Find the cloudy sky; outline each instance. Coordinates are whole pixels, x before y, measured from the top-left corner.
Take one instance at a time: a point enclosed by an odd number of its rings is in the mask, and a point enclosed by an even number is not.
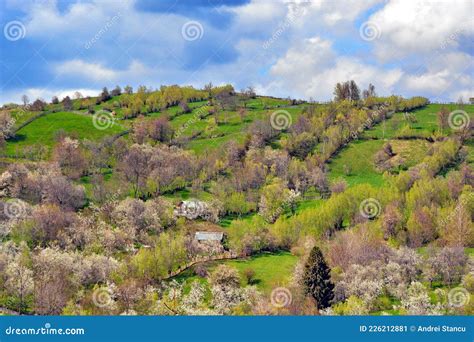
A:
[[[286,1],[270,0],[187,0],[68,1],[52,0],[1,0],[0,16],[3,33],[0,38],[0,102],[19,102],[22,94],[26,94],[32,99],[39,97],[49,100],[53,95],[64,96],[78,90],[85,95],[96,95],[103,86],[109,87],[142,84],[156,88],[164,84],[192,85],[198,87],[211,81],[215,84],[232,83],[238,90],[252,84],[259,94],[321,100],[330,100],[335,82],[353,79],[364,89],[371,81],[380,95],[396,94],[405,96],[424,95],[435,101],[457,100],[461,95],[466,100],[473,95],[474,61],[474,2],[470,0],[427,1],[423,0],[339,0]]]

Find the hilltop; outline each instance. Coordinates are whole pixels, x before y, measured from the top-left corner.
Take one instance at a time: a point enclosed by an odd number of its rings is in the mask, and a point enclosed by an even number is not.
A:
[[[28,280],[37,284],[50,284],[56,293],[32,290],[21,293],[3,285],[0,291],[0,306],[20,312],[46,314],[101,314],[125,312],[171,314],[215,313],[222,314],[303,313],[314,304],[305,292],[303,270],[314,245],[320,248],[331,270],[335,291],[332,306],[317,307],[341,314],[392,313],[413,313],[415,309],[403,293],[418,291],[428,298],[423,312],[453,313],[452,308],[437,300],[438,290],[448,291],[459,283],[469,289],[468,259],[474,247],[473,223],[474,149],[472,132],[474,104],[432,104],[424,97],[376,96],[373,86],[361,93],[354,81],[336,85],[334,101],[324,103],[260,96],[250,87],[238,92],[230,85],[200,89],[168,85],[157,89],[105,88],[97,97],[53,98],[50,103],[40,100],[2,107],[2,155],[0,167],[0,218],[3,242],[0,256],[26,273]],[[269,307],[268,301],[282,286],[289,291],[293,305]],[[95,304],[99,293],[108,299],[104,306]],[[179,291],[180,297],[173,301],[168,298],[170,291]],[[400,275],[388,282],[382,280],[395,273]],[[58,306],[40,305],[54,299]],[[137,294],[133,299],[126,296],[131,291]],[[40,265],[49,272],[38,272]],[[5,270],[5,285],[10,274]],[[195,235],[199,232],[220,233]]]

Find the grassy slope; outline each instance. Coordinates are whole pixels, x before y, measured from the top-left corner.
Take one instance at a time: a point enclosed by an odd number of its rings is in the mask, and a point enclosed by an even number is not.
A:
[[[220,262],[215,262],[207,263],[208,271],[211,272],[218,264],[222,263],[237,268],[242,278],[243,285],[246,285],[244,278],[244,271],[249,268],[255,271],[255,276],[252,285],[256,285],[258,289],[268,294],[276,287],[287,285],[298,259],[297,257],[287,252],[278,252],[273,254],[267,253],[262,253],[247,259],[231,260]],[[205,279],[198,277],[192,270],[188,270],[173,279],[186,282],[186,287],[195,280],[199,280],[208,283]]]
[[[415,165],[420,162],[425,155],[429,148],[429,143],[425,140],[409,140],[395,139],[398,133],[402,127],[408,124],[403,113],[395,113],[392,117],[385,122],[377,125],[363,134],[361,139],[377,139],[375,140],[359,140],[351,142],[348,146],[341,150],[339,154],[335,156],[329,164],[330,170],[330,180],[341,178],[345,179],[349,185],[365,183],[380,187],[383,183],[383,178],[381,173],[375,169],[373,161],[375,153],[388,141],[392,145],[394,152],[404,159],[403,168],[407,168]],[[438,104],[431,104],[423,108],[414,111],[410,114],[415,116],[417,122],[411,124],[410,126],[415,134],[421,138],[431,136],[434,132],[438,131],[437,114],[444,105]],[[472,163],[474,159],[474,144],[471,140],[467,147],[469,153],[468,162]],[[464,110],[474,119],[474,105],[465,105]],[[447,104],[446,106],[451,112],[459,107],[454,104]],[[351,169],[351,173],[347,176],[344,172],[344,165],[346,165]],[[443,133],[450,134],[449,130]]]
[[[383,145],[385,141],[379,140],[370,140],[366,141],[358,140],[351,143],[336,156],[332,160],[329,164],[330,170],[330,179],[333,180],[341,178],[345,179],[349,185],[353,185],[363,183],[368,183],[377,186],[382,185],[382,175],[376,171],[372,161],[373,160],[373,156]],[[344,165],[348,165],[351,170],[350,174],[346,175],[344,172]]]
[[[438,131],[437,114],[444,105],[450,112],[460,108],[455,104],[431,104],[410,113],[410,115],[414,116],[417,122],[411,124],[410,126],[418,136],[422,137],[429,137],[434,132]],[[396,137],[397,132],[405,125],[409,124],[404,113],[395,113],[392,118],[381,124],[364,133],[363,137],[369,138],[388,139]],[[467,112],[470,116],[474,120],[474,105],[464,105],[463,110]],[[448,129],[444,133],[448,134],[452,131]]]
[[[17,137],[13,140],[8,141],[7,146],[7,155],[15,155],[15,150],[37,144],[51,148],[55,142],[55,133],[60,130],[70,133],[81,139],[86,138],[92,140],[97,140],[105,136],[115,134],[123,131],[123,128],[117,124],[107,129],[103,130],[96,129],[93,124],[91,116],[84,115],[65,112],[58,112],[49,114],[34,121],[17,132]]]
[[[405,160],[401,166],[406,169],[419,163],[423,158],[428,150],[430,145],[426,140],[356,140],[351,143],[329,162],[330,180],[345,179],[349,185],[354,185],[363,183],[367,183],[376,186],[381,186],[383,182],[382,172],[376,169],[373,161],[375,155],[383,146],[387,141],[391,144],[394,152]],[[349,175],[344,174],[344,165],[347,165],[351,170]]]

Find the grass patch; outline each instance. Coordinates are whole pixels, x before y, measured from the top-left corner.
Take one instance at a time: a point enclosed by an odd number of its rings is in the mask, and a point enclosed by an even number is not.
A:
[[[444,105],[450,112],[461,108],[456,104],[431,104],[421,108],[410,112],[408,116],[401,112],[394,114],[391,118],[364,132],[363,136],[367,138],[388,139],[395,138],[400,135],[405,127],[409,127],[409,133],[415,137],[426,138],[437,132],[439,133],[448,134],[452,133],[452,130],[448,128],[443,133],[439,130],[437,114]],[[462,109],[468,113],[472,120],[474,117],[474,105],[464,105]],[[410,117],[415,118],[417,122],[410,122]]]
[[[330,169],[329,176],[330,180],[345,179],[350,186],[363,183],[367,183],[376,186],[382,186],[383,182],[382,174],[376,170],[373,161],[373,157],[376,152],[383,147],[384,141],[380,140],[357,140],[352,142],[346,147],[336,156],[331,159],[328,165]]]
[[[298,259],[297,257],[288,252],[281,251],[276,253],[262,253],[246,259],[231,260],[219,262],[213,262],[207,263],[208,269],[210,273],[214,270],[216,266],[222,263],[236,268],[239,272],[242,278],[242,285],[245,286],[244,273],[246,269],[252,269],[255,273],[254,279],[251,285],[256,285],[258,289],[268,295],[274,287],[288,285],[295,266]],[[190,269],[173,278],[179,282],[185,281],[185,289],[195,280],[203,281],[203,279],[195,275],[193,271]]]
[[[16,137],[8,141],[6,150],[8,156],[14,156],[20,151],[27,147],[36,145],[45,147],[50,151],[55,143],[55,133],[61,130],[80,139],[99,140],[106,136],[116,134],[124,130],[117,124],[113,125],[109,128],[102,130],[96,129],[93,124],[91,116],[84,115],[65,112],[58,112],[49,114],[37,119],[17,132]]]

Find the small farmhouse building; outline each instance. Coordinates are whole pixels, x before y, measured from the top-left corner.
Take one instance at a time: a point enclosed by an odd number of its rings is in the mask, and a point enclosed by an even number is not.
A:
[[[212,232],[200,231],[195,233],[195,239],[200,242],[205,241],[213,241],[218,242],[222,241],[224,235],[223,232]]]

